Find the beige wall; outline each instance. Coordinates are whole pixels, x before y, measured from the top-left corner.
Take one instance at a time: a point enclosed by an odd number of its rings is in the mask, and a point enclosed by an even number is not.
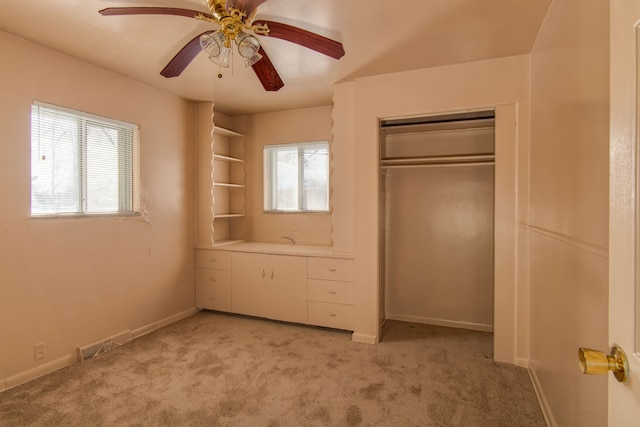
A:
[[[604,426],[607,422],[607,377],[582,376],[577,367],[577,348],[581,346],[602,349],[608,348],[608,207],[609,69],[609,2],[605,0],[590,1],[587,6],[583,0],[564,0],[553,2],[534,47],[531,57],[530,217],[524,224],[528,230],[531,288],[531,367],[552,425]]]
[[[493,304],[494,178],[493,165],[391,169],[386,171],[386,205],[387,209],[385,247],[386,274],[385,287],[386,318],[488,331],[493,331]]]
[[[528,323],[516,306],[517,298],[524,299],[528,293],[526,281],[518,281],[516,263],[520,261],[516,256],[517,230],[516,221],[518,192],[526,194],[526,189],[517,188],[518,149],[528,146],[529,58],[527,55],[359,79],[351,83],[342,83],[335,86],[334,107],[340,114],[334,113],[334,146],[340,147],[347,157],[353,154],[354,161],[339,172],[346,185],[334,188],[334,198],[346,201],[338,215],[334,215],[334,227],[344,229],[351,220],[354,224],[353,244],[355,259],[355,323],[354,340],[373,342],[380,338],[380,283],[378,275],[380,265],[378,241],[379,228],[378,213],[379,186],[378,179],[378,121],[382,118],[419,116],[472,109],[496,108],[496,258],[501,260],[495,271],[495,356],[497,360],[515,363],[527,359]],[[350,177],[346,171],[354,171]]]
[[[0,361],[0,389],[73,361],[77,347],[128,329],[141,333],[168,318],[185,315],[194,307],[194,175],[193,170],[194,108],[193,104],[110,72],[0,32],[0,47],[3,57],[0,67],[0,127],[3,137],[0,147],[0,193],[3,199],[0,215],[0,339],[2,346]],[[144,219],[30,219],[30,107],[33,99],[139,124],[141,139],[141,190]],[[34,363],[34,343],[46,342],[46,359]]]
[[[268,145],[323,140],[330,141],[332,137],[332,106],[319,107],[267,113],[246,116],[246,149],[245,153],[246,169],[246,212],[245,225],[247,229],[244,234],[251,241],[288,243],[280,236],[291,236],[298,244],[332,245],[332,228],[331,215],[327,213],[305,213],[288,214],[263,212],[263,146]],[[334,182],[332,176],[331,188],[341,185],[339,181]]]

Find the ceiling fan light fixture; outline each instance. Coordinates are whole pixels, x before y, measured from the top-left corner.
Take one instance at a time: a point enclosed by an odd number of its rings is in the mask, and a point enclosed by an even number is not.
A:
[[[235,39],[237,45],[238,51],[243,58],[251,58],[257,54],[260,48],[260,44],[256,37],[253,36],[242,31],[240,31],[237,35]]]
[[[200,37],[200,46],[207,54],[210,60],[222,67],[228,68],[231,55],[231,49],[225,45],[228,45],[226,35],[220,31],[217,31],[211,34],[205,34]]]
[[[230,59],[232,54],[232,50],[227,47],[222,47],[219,56],[209,56],[209,59],[214,63],[220,66],[225,68],[229,68],[230,64]]]
[[[261,54],[256,52],[255,54],[250,57],[243,57],[246,67],[250,67],[263,58],[263,54],[262,56]]]

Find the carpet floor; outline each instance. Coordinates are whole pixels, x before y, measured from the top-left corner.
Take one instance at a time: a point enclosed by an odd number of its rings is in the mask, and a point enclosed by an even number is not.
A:
[[[481,332],[394,321],[384,324],[382,343],[374,345],[351,342],[351,333],[204,311],[93,358],[0,393],[0,426],[367,426],[456,426],[483,427],[546,426],[526,369],[492,361],[492,334]]]

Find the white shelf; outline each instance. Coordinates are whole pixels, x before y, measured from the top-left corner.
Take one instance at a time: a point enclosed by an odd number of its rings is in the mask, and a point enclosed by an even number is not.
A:
[[[495,160],[495,155],[491,153],[482,153],[480,154],[472,154],[445,156],[431,156],[413,157],[391,158],[385,158],[381,159],[381,168],[411,167],[428,166],[451,166],[478,165],[493,164]]]
[[[226,214],[214,214],[214,219],[221,218],[232,218],[243,217],[246,215],[242,213],[228,213]]]
[[[223,182],[216,182],[215,181],[214,186],[221,187],[240,188],[244,188],[244,185],[240,184],[227,183]]]
[[[214,160],[216,160],[228,162],[233,162],[244,163],[244,160],[232,157],[222,155],[218,154],[214,154]]]
[[[214,248],[216,247],[243,242],[243,240],[233,239],[227,239],[225,240],[219,240],[215,242],[213,246]]]
[[[222,127],[216,126],[214,126],[214,134],[217,135],[233,138],[240,138],[245,136],[239,133]]]

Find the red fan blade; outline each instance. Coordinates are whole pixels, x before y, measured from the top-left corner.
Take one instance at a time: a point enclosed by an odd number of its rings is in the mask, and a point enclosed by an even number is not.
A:
[[[267,0],[227,0],[226,5],[227,9],[232,8],[243,11],[249,16],[250,16],[253,11],[260,5]]]
[[[213,20],[215,19],[211,14],[188,9],[164,7],[111,7],[99,11],[100,14],[104,16],[125,15],[142,15],[146,14],[169,15],[183,16],[185,17],[196,18],[196,16],[202,15]]]
[[[284,86],[284,84],[277,72],[273,64],[261,46],[258,52],[264,57],[251,66],[253,69],[266,91],[277,91]]]
[[[316,51],[336,59],[341,58],[345,53],[343,46],[341,43],[317,34],[289,25],[272,21],[256,21],[253,25],[267,25],[270,30],[268,36],[277,38],[289,41]]]
[[[204,32],[193,39],[183,47],[165,67],[160,74],[167,78],[176,77],[180,75],[184,70],[188,66],[201,50],[201,48],[199,40],[202,35],[214,32],[214,30],[210,30]]]

